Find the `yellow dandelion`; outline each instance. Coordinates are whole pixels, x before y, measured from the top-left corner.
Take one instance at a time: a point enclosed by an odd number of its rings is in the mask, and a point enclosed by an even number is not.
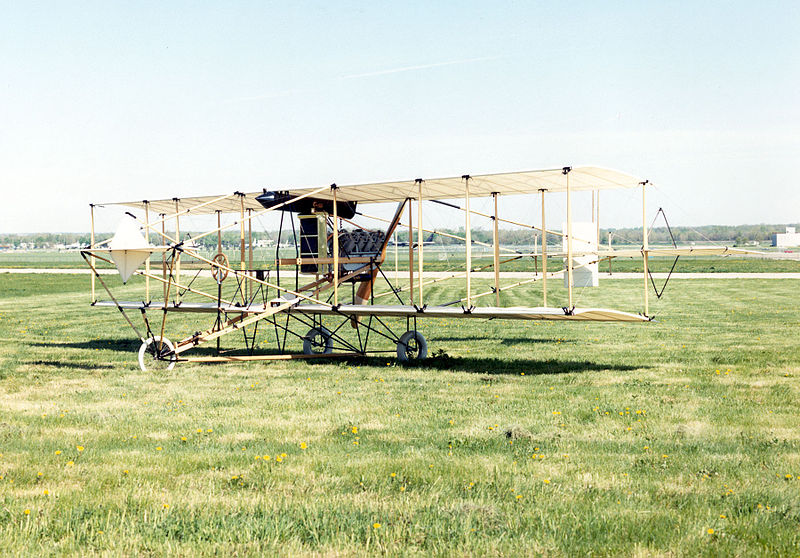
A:
[[[123,469],[123,474],[126,475],[130,474],[129,473],[129,470],[125,469],[124,471]]]
[[[213,430],[214,429],[210,428],[205,432],[210,433],[214,432],[213,431]]]
[[[164,509],[167,509],[171,506],[168,503],[164,503],[163,506]]]
[[[261,458],[261,456],[259,455],[257,455],[253,458],[256,460],[260,460]]]
[[[377,529],[381,528],[382,524],[377,522],[373,524],[373,528],[376,529]]]
[[[186,442],[187,441],[187,437],[186,436],[182,436],[181,439],[182,442]]]
[[[263,458],[263,460],[268,461],[271,459],[270,455],[264,455]]]
[[[56,450],[55,453],[55,455],[59,455],[63,452],[60,450]]]
[[[543,482],[544,483],[546,484],[550,484],[550,479],[544,479]]]
[[[519,495],[516,495],[516,498],[517,500],[522,499],[523,496],[521,494],[517,494]]]
[[[67,462],[67,466],[74,466],[74,461],[71,460]]]
[[[164,449],[160,446],[157,446],[156,449],[157,451],[161,451]]]
[[[201,433],[203,432],[202,428],[198,428],[196,431],[197,433]]]
[[[358,428],[357,426],[353,426],[351,429],[351,431],[353,434],[357,434],[358,432]]]
[[[23,513],[24,513],[26,516],[31,514],[30,509],[25,509]]]
[[[708,528],[706,532],[708,533],[706,534],[713,535],[715,532],[716,531],[712,528]]]
[[[401,486],[400,489],[401,492],[404,492],[406,490],[406,486]]]
[[[44,473],[40,472],[38,472],[37,475],[38,479],[39,478],[43,477]]]
[[[275,458],[276,462],[281,462],[284,460],[279,456]]]
[[[85,448],[84,447],[79,445],[80,446],[76,446],[78,447],[76,448],[78,452],[80,452],[84,451]]]
[[[45,496],[49,495],[49,490],[45,489],[44,491],[43,489],[43,495],[45,495]]]
[[[307,449],[308,446],[307,445],[305,442],[301,442],[299,447],[300,447],[301,450],[303,450]]]
[[[396,478],[396,474],[397,473],[394,472],[390,473],[390,477],[394,478],[395,476]]]

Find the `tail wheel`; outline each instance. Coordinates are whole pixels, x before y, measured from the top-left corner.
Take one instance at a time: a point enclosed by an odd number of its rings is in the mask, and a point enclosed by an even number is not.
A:
[[[401,336],[397,344],[397,357],[399,362],[406,362],[427,359],[427,342],[422,334],[418,331],[408,331]]]
[[[333,350],[333,344],[332,333],[326,328],[320,326],[311,329],[306,335],[303,340],[303,351],[305,355],[322,354],[330,354]]]
[[[138,361],[142,371],[171,370],[174,368],[177,358],[173,344],[166,338],[162,338],[158,336],[154,336],[143,342],[138,352]]]

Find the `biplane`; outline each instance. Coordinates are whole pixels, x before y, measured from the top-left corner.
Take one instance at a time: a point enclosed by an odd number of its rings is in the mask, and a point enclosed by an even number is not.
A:
[[[365,355],[392,352],[400,362],[425,359],[429,350],[420,326],[427,318],[586,321],[642,323],[650,322],[648,258],[655,254],[669,256],[744,253],[727,247],[651,248],[648,243],[645,195],[651,182],[622,172],[590,166],[361,184],[265,190],[254,192],[91,205],[91,244],[80,252],[91,270],[91,305],[97,308],[117,308],[142,342],[137,356],[142,370],[173,367],[177,362],[227,362]],[[575,287],[597,285],[597,264],[606,258],[640,257],[643,264],[643,306],[639,312],[575,306],[573,291]],[[607,250],[599,248],[599,194],[606,189],[639,189],[642,197],[642,243],[639,248]],[[453,273],[426,277],[424,252],[434,235],[444,235],[463,243],[464,267]],[[252,227],[255,219],[265,214],[280,215],[279,232],[270,266],[254,264]],[[115,265],[124,283],[134,274],[144,277],[144,294],[139,300],[119,300],[98,271],[98,260]],[[525,223],[505,218],[498,213],[498,198],[521,195],[542,202],[540,223]],[[529,228],[542,236],[538,248],[523,253],[506,249],[499,243],[499,224]],[[490,250],[491,263],[474,268],[471,218],[479,216],[491,220],[492,243],[479,243]],[[127,213],[113,238],[95,242],[95,211],[107,207],[123,208]],[[463,236],[423,227],[424,212],[454,211],[463,215]],[[501,306],[501,293],[541,281],[541,298],[523,306]],[[561,231],[547,226],[545,196],[565,195],[566,213]],[[507,284],[501,280],[501,264],[520,259],[531,262],[533,276]],[[430,286],[445,281],[458,281],[460,293],[453,301],[430,303],[425,295]],[[208,316],[205,330],[185,331],[177,337],[170,315]],[[573,222],[573,196],[590,191],[592,198],[592,222]],[[188,217],[201,215],[217,221],[209,230],[181,237],[181,224]],[[562,278],[567,292],[566,305],[548,306],[548,279]],[[225,230],[238,231],[238,249],[233,257],[223,249],[222,235]],[[222,337],[243,334],[245,349],[227,350],[220,347]],[[476,292],[475,273],[490,268],[490,287]],[[383,218],[367,213],[373,204],[392,204],[393,211]],[[203,254],[197,242],[216,237],[216,254]],[[470,208],[475,199],[487,198],[494,210],[487,212]],[[562,251],[548,251],[548,234],[562,238]],[[395,273],[386,268],[389,246],[395,250]],[[289,258],[281,249],[290,233],[294,249]],[[397,271],[398,246],[402,245],[405,270]],[[138,328],[129,313],[140,313],[143,324]],[[203,276],[210,287],[198,287],[194,279]],[[564,262],[555,269],[548,269],[548,259]],[[98,299],[98,282],[109,298]],[[398,240],[400,230],[407,231],[406,241]]]

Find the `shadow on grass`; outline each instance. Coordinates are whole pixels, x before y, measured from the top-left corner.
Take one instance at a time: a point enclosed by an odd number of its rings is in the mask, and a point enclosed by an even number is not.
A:
[[[588,361],[516,359],[512,357],[507,359],[480,357],[452,357],[444,353],[437,353],[420,362],[404,363],[404,367],[431,369],[443,371],[455,371],[488,375],[538,375],[561,374],[602,370],[629,371],[642,367]],[[140,344],[139,340],[125,339],[98,339],[82,342],[48,343],[30,343],[35,346],[72,348],[90,350],[99,349],[130,353],[138,351]],[[385,367],[388,363],[396,363],[393,350],[384,356],[344,357],[325,358],[302,360],[309,365],[320,365],[335,362],[342,362],[364,366]],[[53,361],[37,361],[30,364],[86,368],[96,368],[99,366],[64,363]],[[192,354],[196,356],[217,354],[213,347],[199,347],[192,350]],[[554,341],[546,339],[512,338],[509,343],[525,342],[550,343]],[[277,350],[261,349],[256,354],[271,355],[280,354]],[[243,351],[236,350],[222,353],[231,356],[247,354]]]
[[[431,342],[445,342],[449,341],[456,342],[463,342],[477,339],[486,340],[499,340],[501,344],[505,345],[530,344],[554,344],[560,341],[562,344],[569,343],[575,343],[576,341],[572,339],[535,338],[525,337],[503,337],[499,338],[495,335],[477,336],[473,334],[468,337],[464,336],[447,336],[443,337],[437,336],[431,339]]]
[[[114,368],[110,365],[98,364],[87,364],[67,362],[58,361],[36,360],[34,361],[24,361],[23,364],[37,366],[45,366],[59,368],[78,369],[85,370],[108,369]]]
[[[595,371],[595,370],[631,371],[637,368],[632,366],[586,361],[573,361],[552,359],[544,360],[522,359],[503,359],[479,357],[451,357],[447,355],[437,355],[417,363],[408,363],[403,366],[411,368],[420,368],[463,372],[488,375],[545,375]],[[386,358],[365,358],[363,359],[353,359],[367,364],[386,367]]]
[[[32,346],[55,348],[69,348],[91,350],[109,350],[123,352],[137,352],[142,342],[137,339],[96,339],[94,340],[75,342],[50,342],[46,343],[40,342],[27,343]]]

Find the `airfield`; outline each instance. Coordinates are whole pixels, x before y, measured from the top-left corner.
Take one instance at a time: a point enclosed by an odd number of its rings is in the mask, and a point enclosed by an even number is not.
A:
[[[420,323],[433,357],[416,365],[400,366],[391,355],[317,362],[238,363],[215,366],[179,363],[172,372],[141,372],[134,357],[139,344],[114,310],[89,310],[88,276],[69,273],[2,273],[0,279],[0,549],[5,556],[51,553],[109,554],[344,555],[405,554],[478,555],[794,555],[800,545],[800,443],[796,407],[800,394],[800,324],[798,262],[725,259],[689,259],[677,270],[700,275],[670,284],[663,299],[650,302],[655,321],[645,324],[560,323],[430,319]],[[614,262],[614,278],[601,277],[602,289],[583,289],[577,295],[582,306],[630,307],[642,285],[633,262]],[[534,285],[504,294],[508,305],[530,303],[542,294]],[[430,302],[453,298],[446,283],[425,291]],[[567,297],[560,280],[551,282],[552,305]],[[139,292],[143,279],[135,278],[119,292]],[[488,288],[491,279],[476,276],[477,288]]]

